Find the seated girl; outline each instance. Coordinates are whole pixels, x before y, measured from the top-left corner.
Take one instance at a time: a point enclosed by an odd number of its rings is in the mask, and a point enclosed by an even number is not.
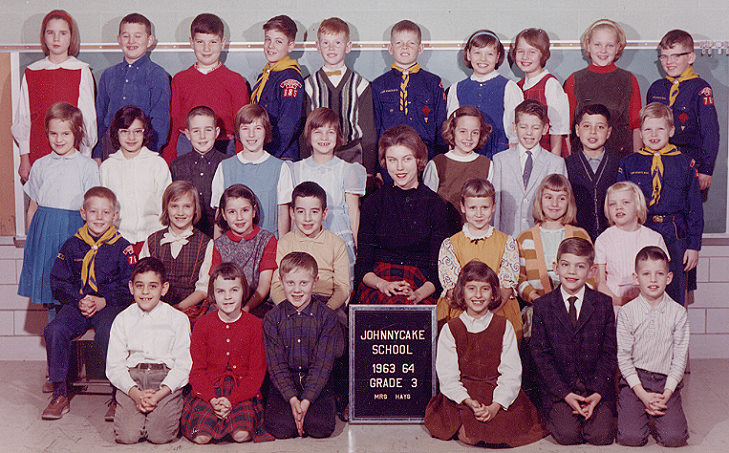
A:
[[[231,263],[223,263],[214,270],[210,277],[208,294],[209,300],[214,300],[218,309],[200,318],[193,331],[190,349],[193,363],[189,381],[192,389],[183,409],[181,420],[181,430],[183,435],[197,444],[203,444],[229,436],[236,442],[273,440],[272,436],[265,431],[260,391],[266,372],[262,325],[262,321],[249,313],[244,313],[241,306],[248,293],[248,285],[240,268]]]
[[[242,311],[256,314],[260,319],[273,304],[263,304],[268,299],[273,273],[276,268],[276,252],[277,242],[272,232],[261,229],[258,225],[261,218],[260,208],[256,196],[250,188],[241,184],[235,184],[225,189],[221,197],[216,222],[223,233],[214,242],[211,270],[224,262],[233,262],[243,271],[250,289],[250,295],[244,303]]]
[[[511,322],[518,341],[522,336],[522,323],[519,305],[515,295],[519,274],[519,256],[515,238],[497,230],[490,224],[495,207],[495,193],[493,185],[484,179],[473,178],[467,180],[460,191],[460,209],[466,221],[460,232],[444,240],[440,248],[438,263],[438,273],[443,292],[438,302],[438,322],[444,323],[459,316],[462,311],[452,305],[452,293],[462,266],[474,259],[486,264],[497,272],[500,281],[499,290],[503,304],[494,311],[504,316]]]
[[[181,180],[171,183],[165,190],[162,197],[162,214],[159,221],[167,228],[152,233],[147,239],[140,252],[140,258],[151,256],[163,261],[170,285],[168,292],[164,298],[165,302],[186,313],[192,324],[207,311],[206,290],[213,248],[213,243],[210,238],[192,225],[201,217],[201,208],[197,189],[188,181]]]
[[[502,446],[515,447],[535,442],[547,435],[541,423],[536,409],[520,388],[522,371],[516,337],[510,323],[503,317],[492,312],[501,304],[500,284],[496,273],[484,263],[474,260],[465,265],[454,289],[454,305],[463,312],[443,327],[439,337],[437,349],[436,369],[440,385],[440,393],[430,400],[425,413],[425,426],[432,436],[444,440],[450,440],[456,433],[462,442],[473,445],[483,442],[490,446]]]
[[[438,195],[419,181],[418,174],[425,166],[427,159],[427,148],[416,132],[408,126],[398,125],[385,131],[379,141],[379,158],[381,166],[386,168],[394,183],[383,186],[364,200],[358,236],[358,255],[355,267],[355,281],[360,282],[357,300],[363,304],[436,304],[434,295],[438,289],[437,260],[439,247],[447,235],[447,221],[445,204]]]

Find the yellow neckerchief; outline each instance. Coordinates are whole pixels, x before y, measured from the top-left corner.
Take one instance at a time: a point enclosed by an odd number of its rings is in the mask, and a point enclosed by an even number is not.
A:
[[[408,68],[404,69],[399,66],[394,62],[391,67],[396,70],[402,73],[402,80],[400,86],[400,101],[399,110],[403,112],[407,117],[408,113],[408,93],[409,75],[418,72],[421,68],[417,62],[412,66]]]
[[[698,74],[694,72],[692,66],[689,66],[680,76],[676,78],[668,76],[665,78],[672,83],[669,94],[669,106],[673,106],[674,103],[679,93],[679,87],[681,82],[696,78],[700,78]]]
[[[642,148],[637,151],[640,154],[648,156],[652,156],[651,170],[652,186],[652,193],[649,205],[650,206],[657,204],[660,199],[662,184],[661,180],[662,178],[664,169],[662,160],[662,156],[673,156],[682,154],[674,145],[668,144],[661,149],[655,151]]]
[[[74,237],[80,239],[85,243],[91,247],[83,259],[81,273],[83,285],[80,292],[85,288],[86,284],[94,291],[98,291],[95,272],[95,259],[99,248],[105,244],[113,244],[122,238],[114,226],[110,226],[104,234],[96,241],[88,231],[88,226],[84,225],[75,233]]]
[[[297,71],[301,75],[300,67],[297,61],[287,56],[271,65],[270,62],[265,65],[261,73],[254,86],[253,92],[251,96],[251,102],[257,104],[259,103],[264,88],[268,80],[270,73],[280,71],[291,68]]]

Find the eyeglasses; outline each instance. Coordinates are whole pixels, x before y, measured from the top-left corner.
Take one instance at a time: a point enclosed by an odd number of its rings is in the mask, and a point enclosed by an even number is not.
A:
[[[669,61],[678,61],[679,58],[692,54],[694,52],[688,51],[686,52],[679,53],[673,54],[661,54],[658,59],[662,62]]]
[[[146,129],[119,129],[118,133],[122,136],[130,136],[128,135],[140,136],[144,134],[145,130]]]

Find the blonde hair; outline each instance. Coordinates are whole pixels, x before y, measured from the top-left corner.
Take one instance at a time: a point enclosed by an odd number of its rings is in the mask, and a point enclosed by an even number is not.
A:
[[[622,182],[617,182],[609,187],[606,193],[604,205],[604,213],[611,226],[615,223],[609,214],[609,198],[612,193],[623,191],[632,191],[636,207],[636,212],[640,225],[644,224],[647,218],[647,206],[644,194],[643,193],[639,186],[632,182],[628,181],[620,181]]]
[[[591,24],[582,35],[581,40],[583,51],[588,59],[591,59],[589,48],[589,46],[592,34],[595,30],[606,29],[613,30],[616,34],[618,43],[618,47],[614,61],[617,61],[622,55],[627,43],[626,35],[622,27],[616,22],[612,20],[604,18],[596,21]]]
[[[573,191],[569,180],[564,175],[553,173],[544,178],[537,190],[536,195],[533,201],[532,212],[533,219],[536,224],[541,224],[546,220],[544,215],[542,203],[543,190],[547,189],[558,192],[562,191],[567,193],[568,197],[568,206],[566,212],[560,220],[563,225],[572,224],[576,217],[577,210]]]
[[[662,103],[656,102],[652,102],[643,107],[640,112],[640,126],[642,127],[645,120],[649,118],[660,119],[664,119],[668,124],[670,129],[674,127],[674,117],[670,108]]]

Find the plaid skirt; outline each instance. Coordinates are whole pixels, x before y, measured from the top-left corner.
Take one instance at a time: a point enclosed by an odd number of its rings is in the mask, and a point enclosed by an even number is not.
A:
[[[257,396],[242,402],[235,406],[227,418],[223,419],[218,418],[209,402],[201,399],[190,394],[186,399],[181,418],[181,430],[183,435],[192,441],[198,434],[208,434],[215,440],[219,440],[228,435],[238,431],[248,431],[255,442],[270,441],[275,439],[264,429],[264,409]],[[216,396],[218,397],[230,395],[235,385],[235,379],[230,376],[225,376],[220,386],[216,387]]]
[[[410,284],[413,289],[417,289],[428,281],[425,277],[420,269],[414,266],[402,265],[379,262],[373,271],[377,276],[387,281],[405,281]],[[370,288],[361,282],[358,292],[358,303],[363,304],[380,304],[385,305],[389,304],[408,305],[414,304],[404,295],[388,296],[374,288]],[[435,304],[437,301],[434,294],[422,300],[419,304]]]

